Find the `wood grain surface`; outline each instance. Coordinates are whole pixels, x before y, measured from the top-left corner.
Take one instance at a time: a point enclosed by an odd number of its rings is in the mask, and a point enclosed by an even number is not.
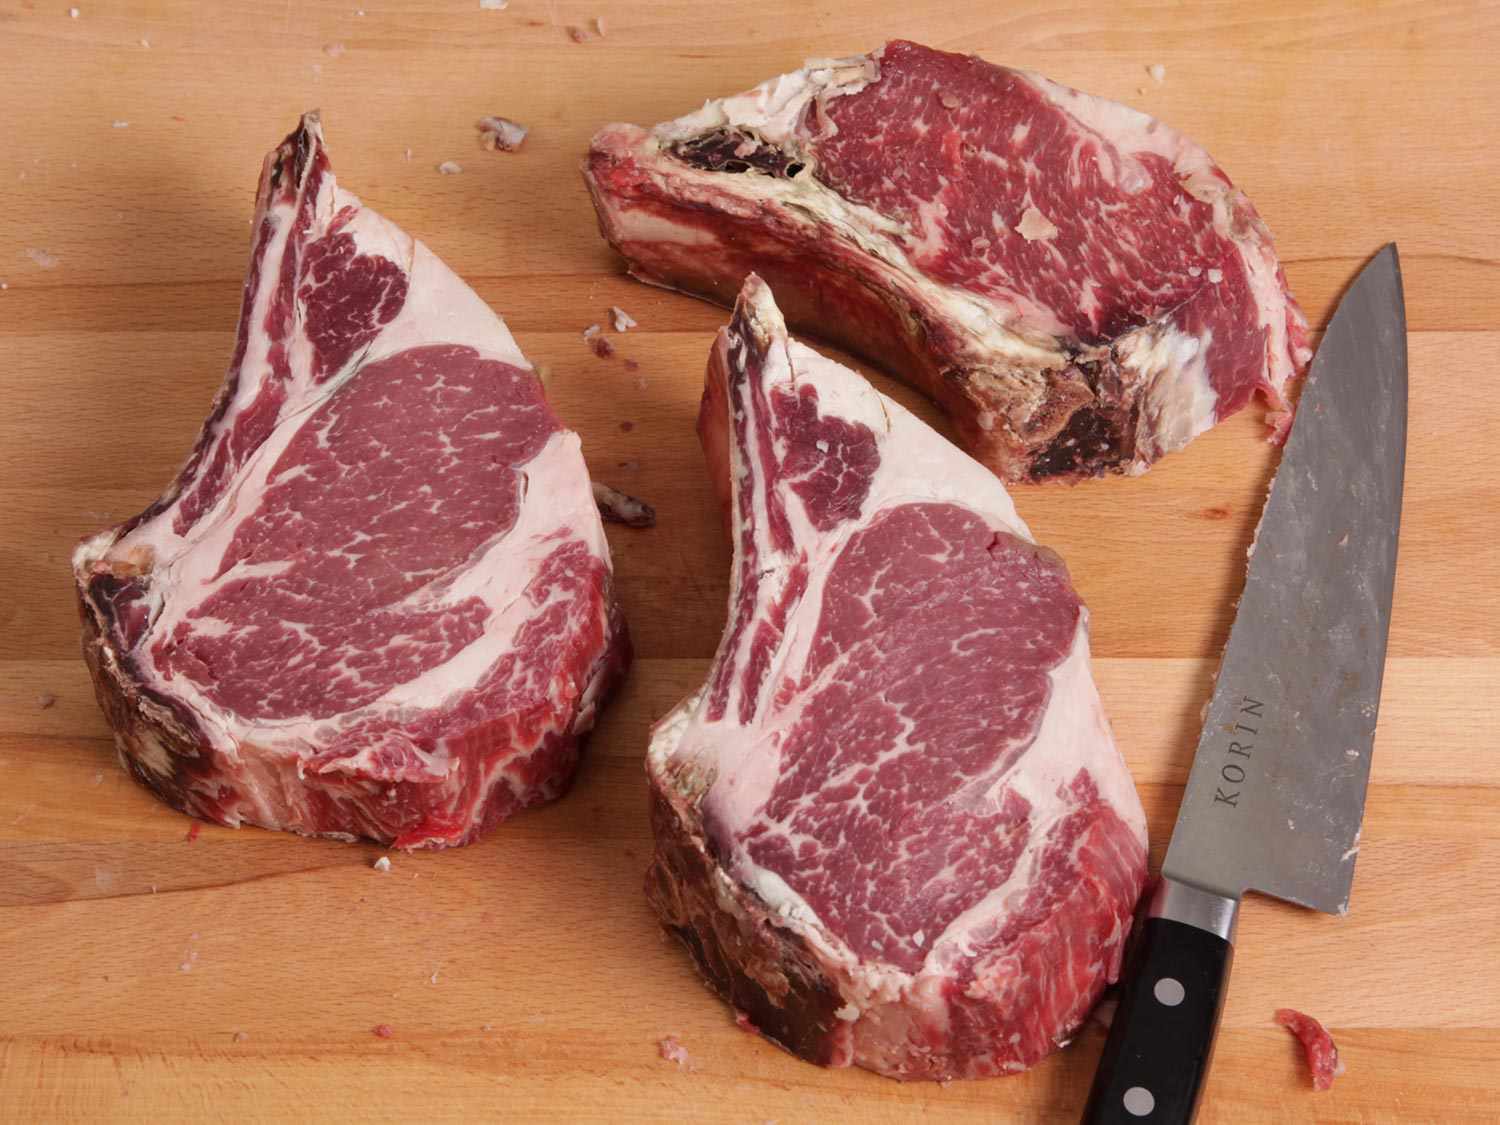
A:
[[[1027,68],[1157,114],[1208,146],[1273,227],[1292,287],[1318,325],[1364,258],[1392,238],[1401,249],[1410,317],[1411,433],[1405,516],[1386,692],[1351,915],[1339,920],[1260,900],[1248,902],[1204,1122],[1500,1121],[1500,778],[1492,748],[1500,712],[1500,407],[1499,7],[1481,3],[1079,3],[514,0],[501,12],[468,1],[182,4],[4,0],[0,7],[0,574],[0,1118],[7,1120],[372,1120],[995,1121],[1076,1119],[1102,1039],[1096,1028],[1026,1076],[940,1087],[808,1066],[741,1032],[654,925],[639,889],[650,846],[641,761],[649,724],[701,678],[723,622],[728,556],[692,429],[706,352],[722,311],[630,282],[598,235],[576,168],[592,131],[611,119],[653,123],[817,56],[864,51],[897,34]],[[121,773],[82,666],[67,558],[78,537],[135,513],[164,486],[188,448],[229,358],[259,159],[309,107],[319,106],[339,180],[436,251],[505,316],[600,477],[657,505],[657,529],[609,531],[639,658],[570,795],[455,853],[396,856],[388,875],[370,869],[380,849],[205,826],[200,836]],[[1155,861],[1163,852],[1274,456],[1252,409],[1135,480],[1017,490],[1017,504],[1040,538],[1064,554],[1093,613],[1096,675],[1149,813]],[[1291,1037],[1270,1022],[1276,1006],[1306,1009],[1333,1029],[1349,1069],[1330,1093],[1313,1095]],[[593,357],[579,335],[616,303],[640,320],[611,363]],[[534,128],[520,154],[481,151],[473,121],[492,112]],[[675,1033],[695,1060],[689,1073],[657,1057],[657,1039]],[[578,44],[565,31],[599,16],[607,34]],[[887,378],[876,383],[933,421],[934,411]]]

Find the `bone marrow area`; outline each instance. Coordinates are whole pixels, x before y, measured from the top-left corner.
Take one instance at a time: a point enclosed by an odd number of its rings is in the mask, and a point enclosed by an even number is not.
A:
[[[716,129],[696,137],[672,142],[669,147],[670,153],[687,166],[711,172],[738,173],[754,172],[786,179],[794,179],[806,169],[805,162],[792,157],[780,148],[747,132],[730,129]]]

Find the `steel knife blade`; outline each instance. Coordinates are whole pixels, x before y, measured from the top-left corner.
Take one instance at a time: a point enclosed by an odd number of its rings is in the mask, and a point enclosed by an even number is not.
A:
[[[1348,909],[1379,707],[1395,571],[1406,445],[1407,383],[1405,311],[1397,249],[1392,243],[1376,254],[1347,289],[1317,351],[1254,539],[1244,585],[1158,884],[1121,983],[1121,997],[1084,1117],[1086,1122],[1191,1121],[1207,1070],[1228,972],[1240,899],[1251,890],[1338,915]]]

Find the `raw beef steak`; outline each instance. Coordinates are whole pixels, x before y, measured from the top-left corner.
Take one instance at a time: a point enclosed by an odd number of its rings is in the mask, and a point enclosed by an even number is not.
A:
[[[553,798],[566,788],[599,704],[628,662],[630,645],[613,594],[609,555],[576,435],[561,426],[503,322],[430,251],[335,184],[315,114],[264,162],[236,344],[227,377],[190,458],[163,496],[133,520],[82,542],[74,555],[87,661],[126,768],[171,806],[208,820],[348,838],[363,836],[405,848],[461,845],[520,808]]]
[[[1196,144],[1142,112],[981,60],[896,40],[870,56],[818,61],[652,130],[612,124],[595,136],[585,170],[603,232],[638,278],[728,303],[751,269],[768,279],[794,325],[827,337],[908,379],[947,409],[969,451],[1008,481],[1138,472],[1262,393],[1285,424],[1284,388],[1309,360],[1306,322],[1287,290],[1268,231],[1247,199]]]
[[[699,427],[710,465],[731,508],[735,557],[727,627],[705,684],[656,725],[648,756],[656,850],[646,890],[665,925],[685,942],[705,976],[751,1026],[801,1057],[826,1065],[858,1065],[899,1078],[947,1079],[1021,1071],[1066,1041],[1116,973],[1146,866],[1144,816],[1091,680],[1085,612],[1058,557],[1034,544],[999,480],[854,373],[789,340],[768,288],[752,275],[712,353]]]

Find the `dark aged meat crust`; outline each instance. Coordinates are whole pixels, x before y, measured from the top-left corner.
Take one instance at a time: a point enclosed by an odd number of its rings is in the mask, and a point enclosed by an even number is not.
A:
[[[684,944],[708,984],[734,1008],[745,1029],[757,1031],[799,1057],[827,1066],[849,1064],[852,1052],[850,1025],[835,1015],[841,1004],[836,986],[821,970],[802,939],[777,926],[758,899],[739,885],[716,877],[706,844],[666,793],[654,788],[651,798],[651,820],[656,843],[654,857],[646,876],[645,893],[665,928]]]

